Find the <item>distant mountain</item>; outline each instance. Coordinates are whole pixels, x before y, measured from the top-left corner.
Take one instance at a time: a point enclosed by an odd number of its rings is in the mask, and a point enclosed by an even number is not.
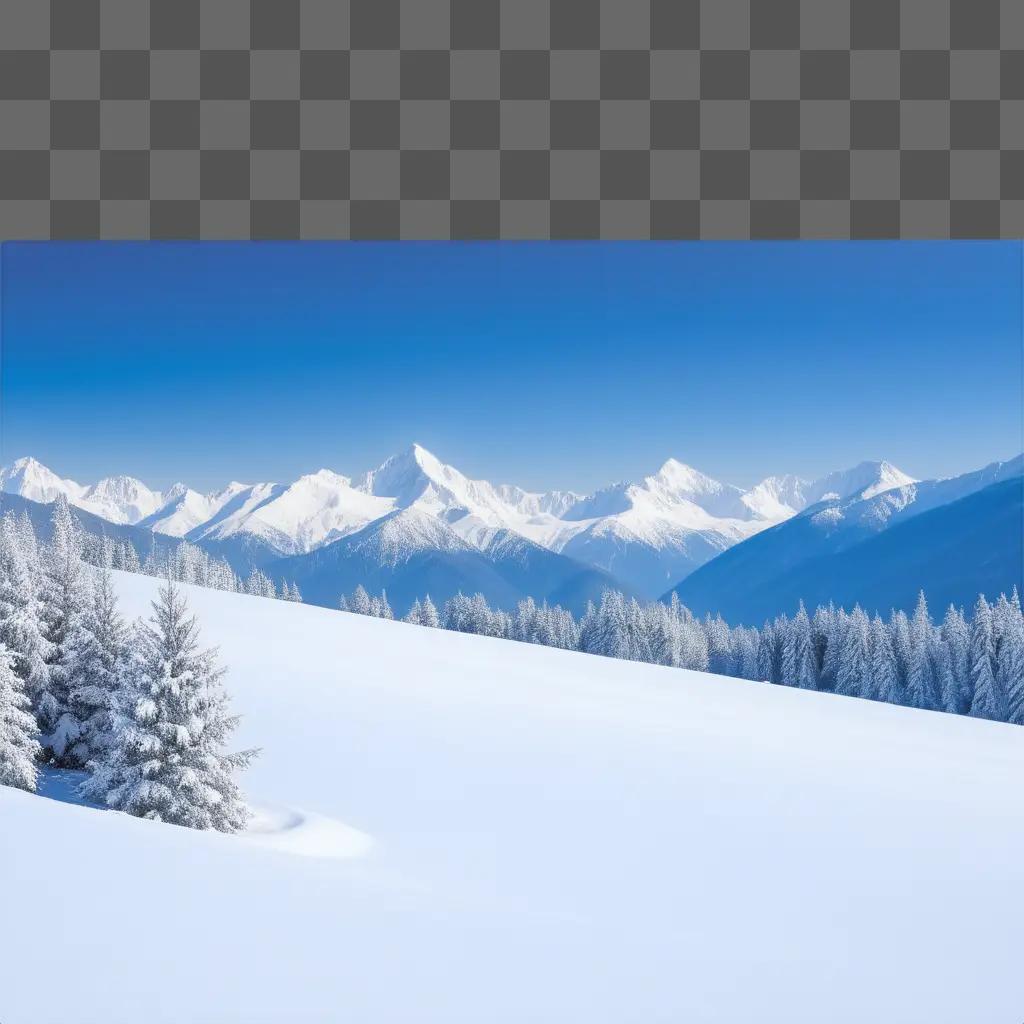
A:
[[[306,601],[331,606],[361,583],[372,593],[385,589],[397,613],[403,614],[414,600],[429,594],[438,605],[460,592],[466,594],[483,593],[492,606],[512,610],[518,601],[528,596],[562,605],[577,613],[584,611],[587,601],[599,601],[602,591],[623,586],[611,576],[546,549],[504,529],[491,534],[483,550],[475,548],[442,521],[412,507],[395,511],[359,531],[304,555],[285,557],[266,565],[268,574],[297,582]]]
[[[180,482],[164,492],[151,490],[133,478],[116,476],[87,487],[61,478],[34,460],[24,458],[0,473],[0,488],[45,503],[62,493],[77,507],[115,523],[135,524],[156,534],[185,539],[228,559],[239,574],[326,549],[349,537],[374,537],[373,524],[380,524],[382,537],[423,517],[443,526],[436,552],[462,564],[488,565],[518,593],[541,599],[553,592],[575,608],[610,584],[649,599],[730,548],[826,497],[867,496],[909,483],[911,479],[886,462],[869,463],[811,482],[794,477],[771,477],[748,491],[720,482],[673,458],[639,482],[613,484],[586,496],[566,490],[531,492],[512,485],[471,479],[415,443],[357,479],[323,469],[288,483],[234,483],[205,495]],[[336,565],[346,550],[365,571],[369,556],[344,545],[318,562],[339,577],[322,585],[335,597],[347,577]],[[450,532],[463,543],[458,553],[447,547]],[[416,515],[389,518],[402,511]],[[427,549],[416,546],[417,558]],[[481,557],[467,560],[466,551]]]
[[[758,624],[779,613],[791,614],[801,598],[809,606],[830,601],[850,606],[854,603],[882,611],[911,604],[922,587],[933,602],[972,603],[980,592],[991,594],[1021,584],[1024,523],[1020,506],[1024,484],[1024,455],[958,477],[908,484],[864,497],[825,499],[798,515],[735,546],[681,581],[674,589],[680,600],[698,614],[719,612],[732,623]]]
[[[307,602],[336,607],[340,597],[361,585],[374,594],[386,589],[391,606],[401,615],[417,599],[429,594],[438,605],[458,593],[482,593],[494,607],[512,607],[523,594],[502,577],[486,557],[439,520],[413,509],[399,509],[351,535],[306,554],[288,557],[269,563],[265,570],[274,578],[286,578],[298,584]]]
[[[62,494],[72,504],[110,522],[120,524],[135,524],[156,510],[163,501],[163,496],[132,477],[118,476],[103,479],[91,486],[83,486],[71,480],[61,478],[31,457],[17,460],[10,467],[0,468],[0,492],[13,494],[44,504],[52,502]]]

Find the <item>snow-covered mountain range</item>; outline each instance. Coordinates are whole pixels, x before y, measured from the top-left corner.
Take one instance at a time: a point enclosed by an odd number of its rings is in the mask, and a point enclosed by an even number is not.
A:
[[[867,498],[915,481],[887,462],[867,462],[812,482],[791,476],[767,478],[748,491],[716,480],[672,458],[655,473],[635,483],[615,483],[587,496],[568,491],[530,492],[515,486],[470,479],[416,443],[355,480],[325,468],[289,483],[232,484],[206,495],[179,483],[162,493],[127,475],[109,478],[88,486],[62,478],[32,458],[22,458],[0,472],[0,490],[46,504],[63,493],[70,503],[111,523],[131,525],[209,546],[234,559],[261,564],[316,552],[376,526],[362,541],[359,551],[477,553],[487,558],[508,557],[510,539],[515,538],[520,563],[526,551],[544,550],[605,573],[644,596],[655,597],[719,553],[823,499]],[[337,557],[314,560],[323,566]]]
[[[947,479],[916,482],[842,498],[830,495],[693,572],[672,589],[695,613],[720,613],[730,622],[756,625],[778,614],[792,614],[801,599],[810,607],[831,601],[849,608],[858,603],[872,612],[911,607],[919,590],[923,588],[937,609],[952,604],[970,607],[980,593],[995,594],[1024,586],[1024,455]]]

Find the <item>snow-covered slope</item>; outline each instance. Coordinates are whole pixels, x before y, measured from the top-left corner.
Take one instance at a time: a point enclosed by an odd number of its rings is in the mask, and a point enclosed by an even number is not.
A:
[[[0,949],[3,1019],[13,1022],[333,1024],[340,1019],[379,1024],[533,1024],[663,1022],[829,1024],[959,1024],[1019,1019],[1019,950],[1024,947],[1024,732],[1016,727],[409,626],[293,604],[188,588],[206,642],[219,645],[241,724],[238,742],[263,748],[244,782],[251,799],[370,837],[341,856],[313,857],[246,838],[203,834],[0,789],[0,877],[5,879]],[[118,578],[124,613],[146,613],[156,582],[142,576]]]

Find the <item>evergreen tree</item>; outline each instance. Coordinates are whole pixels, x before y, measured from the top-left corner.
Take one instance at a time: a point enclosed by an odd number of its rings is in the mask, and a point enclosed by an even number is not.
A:
[[[54,505],[52,516],[52,540],[44,551],[42,583],[43,631],[50,645],[48,658],[49,672],[46,688],[36,697],[35,710],[41,733],[44,755],[59,767],[82,767],[73,753],[81,735],[82,725],[71,705],[70,694],[78,685],[72,647],[85,605],[87,593],[82,554],[82,535],[79,525],[72,515],[66,498],[60,496]]]
[[[386,619],[393,619],[393,612],[387,598],[386,591],[383,589],[379,598],[373,598],[371,604],[371,614],[375,617]]]
[[[422,610],[421,602],[416,598],[403,620],[404,621],[411,624],[421,624]]]
[[[37,737],[36,723],[30,712],[30,702],[24,690],[24,684],[14,670],[16,655],[0,642],[0,784],[34,792],[37,784],[37,773],[36,762],[41,752]]]
[[[979,596],[971,626],[970,649],[970,676],[972,695],[970,714],[975,717],[1004,721],[1009,717],[1006,699],[996,675],[994,660],[994,638],[992,609],[983,596]]]
[[[858,605],[854,609],[847,622],[842,641],[842,646],[837,670],[835,692],[845,695],[861,697],[868,696],[871,690],[870,677],[870,624],[866,614]]]
[[[349,610],[356,614],[365,615],[371,615],[373,610],[372,603],[368,593],[360,583],[356,588],[349,603]]]
[[[43,633],[43,612],[40,589],[40,570],[34,532],[27,517],[17,520],[8,513],[0,522],[0,640],[15,657],[15,672],[22,681],[24,690],[33,706],[49,691],[49,659],[53,647]]]
[[[908,705],[924,709],[936,709],[940,706],[937,681],[932,656],[934,643],[933,638],[933,628],[923,590],[919,595],[915,612],[910,624],[910,645],[906,687],[906,697]]]
[[[962,715],[969,711],[972,693],[970,682],[970,633],[962,613],[951,604],[948,608],[941,627],[941,635],[948,652],[952,678],[956,686],[955,694],[951,694],[952,701],[947,701],[946,709]]]
[[[996,672],[999,691],[1005,695],[1007,706],[1007,720],[1013,724],[1024,725],[1024,622],[1018,601],[1012,600],[1005,607],[1002,628],[1002,634],[996,661]]]
[[[889,631],[881,618],[876,614],[871,624],[870,639],[870,662],[869,675],[870,691],[869,695],[875,699],[897,704],[902,702],[895,657]]]
[[[70,659],[76,684],[69,694],[69,705],[76,720],[81,723],[81,733],[69,755],[77,764],[86,765],[100,757],[112,731],[111,709],[127,667],[127,635],[123,621],[117,610],[117,603],[109,570],[99,570],[94,576],[92,592],[80,622],[72,638]]]
[[[806,689],[817,689],[817,683],[811,624],[802,600],[796,615],[784,631],[783,650],[782,681],[788,685]]]
[[[436,607],[432,601],[428,593],[421,604],[420,624],[430,628],[440,628],[440,617]]]
[[[234,832],[245,826],[249,814],[233,776],[254,757],[255,751],[225,753],[223,749],[238,720],[227,713],[228,699],[220,682],[225,670],[217,666],[215,650],[200,650],[197,621],[187,614],[186,602],[170,580],[160,589],[150,622],[138,626],[136,656],[111,711],[112,728],[110,741],[82,789],[86,795],[101,798],[108,806],[138,816],[195,828]]]

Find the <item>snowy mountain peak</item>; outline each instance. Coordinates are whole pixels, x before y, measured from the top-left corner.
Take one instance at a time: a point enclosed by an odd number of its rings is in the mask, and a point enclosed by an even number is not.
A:
[[[102,479],[84,491],[82,498],[91,511],[113,522],[135,524],[150,515],[159,508],[163,500],[160,493],[152,490],[135,478],[123,474]]]
[[[865,461],[847,470],[832,473],[812,483],[807,498],[807,505],[824,500],[842,500],[855,496],[870,498],[887,490],[918,482],[887,461]]]
[[[85,488],[71,480],[62,479],[45,466],[32,457],[18,458],[8,469],[0,469],[0,488],[5,492],[15,494],[33,501],[49,503],[62,494],[71,501],[81,497]]]

